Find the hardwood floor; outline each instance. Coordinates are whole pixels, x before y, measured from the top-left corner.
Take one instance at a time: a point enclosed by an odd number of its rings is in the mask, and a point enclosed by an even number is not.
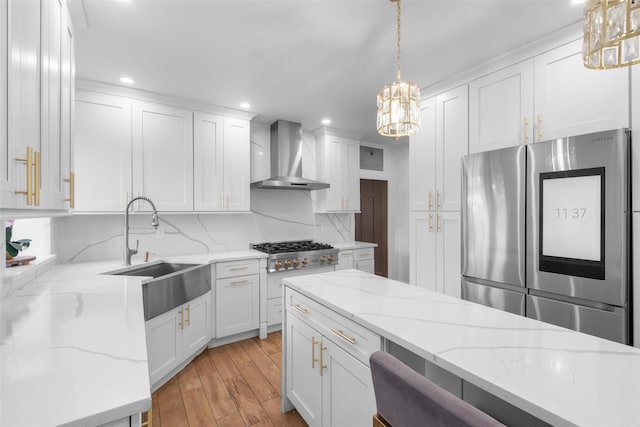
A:
[[[230,427],[255,426],[308,426],[295,410],[285,414],[281,413],[281,332],[274,332],[263,340],[255,338],[211,349],[207,349],[176,376],[152,394],[152,427],[192,427],[207,426]]]

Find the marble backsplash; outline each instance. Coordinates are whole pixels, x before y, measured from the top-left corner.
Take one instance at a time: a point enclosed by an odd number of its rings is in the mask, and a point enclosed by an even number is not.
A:
[[[251,243],[307,239],[325,242],[350,242],[354,240],[354,214],[315,214],[312,192],[292,190],[255,190],[251,191],[251,212],[240,214],[222,213],[212,214],[178,213],[166,214],[160,213],[160,227],[155,231],[150,225],[151,213],[135,213],[130,216],[130,247],[135,247],[136,240],[140,241],[138,254],[133,257],[141,259],[148,250],[151,259],[172,255],[215,252],[247,249]],[[52,219],[52,252],[57,254],[59,263],[86,262],[122,258],[124,249],[124,214],[105,214],[101,215],[77,215]]]

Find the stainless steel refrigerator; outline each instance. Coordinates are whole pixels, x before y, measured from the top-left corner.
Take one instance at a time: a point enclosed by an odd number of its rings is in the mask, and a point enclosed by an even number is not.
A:
[[[500,309],[624,343],[630,343],[631,224],[630,171],[630,131],[622,129],[554,140],[465,156],[463,163],[462,249],[462,292],[463,298]]]

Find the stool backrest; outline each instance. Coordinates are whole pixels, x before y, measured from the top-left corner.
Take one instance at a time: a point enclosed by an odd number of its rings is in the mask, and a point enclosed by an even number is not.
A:
[[[504,426],[492,417],[438,386],[425,377],[417,373],[390,354],[380,351],[372,354],[370,358],[370,364],[378,415],[389,425],[393,427],[412,427],[427,426],[450,427],[491,427]]]

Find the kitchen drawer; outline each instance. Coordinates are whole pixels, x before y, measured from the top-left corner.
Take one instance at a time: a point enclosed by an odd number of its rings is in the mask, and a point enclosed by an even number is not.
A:
[[[365,249],[360,249],[355,251],[355,257],[354,255],[355,261],[373,260],[374,256],[374,248],[369,248]]]
[[[381,340],[379,335],[363,327],[349,319],[287,287],[285,297],[287,312],[310,324],[314,328],[321,332],[324,337],[335,343],[367,366],[369,366],[369,357],[372,353],[381,349]]]
[[[247,260],[229,261],[216,263],[215,272],[216,270],[216,279],[254,274],[258,274],[259,270],[259,259],[249,259]]]
[[[283,316],[283,312],[282,297],[271,299],[267,301],[267,324],[268,326],[282,323]]]

